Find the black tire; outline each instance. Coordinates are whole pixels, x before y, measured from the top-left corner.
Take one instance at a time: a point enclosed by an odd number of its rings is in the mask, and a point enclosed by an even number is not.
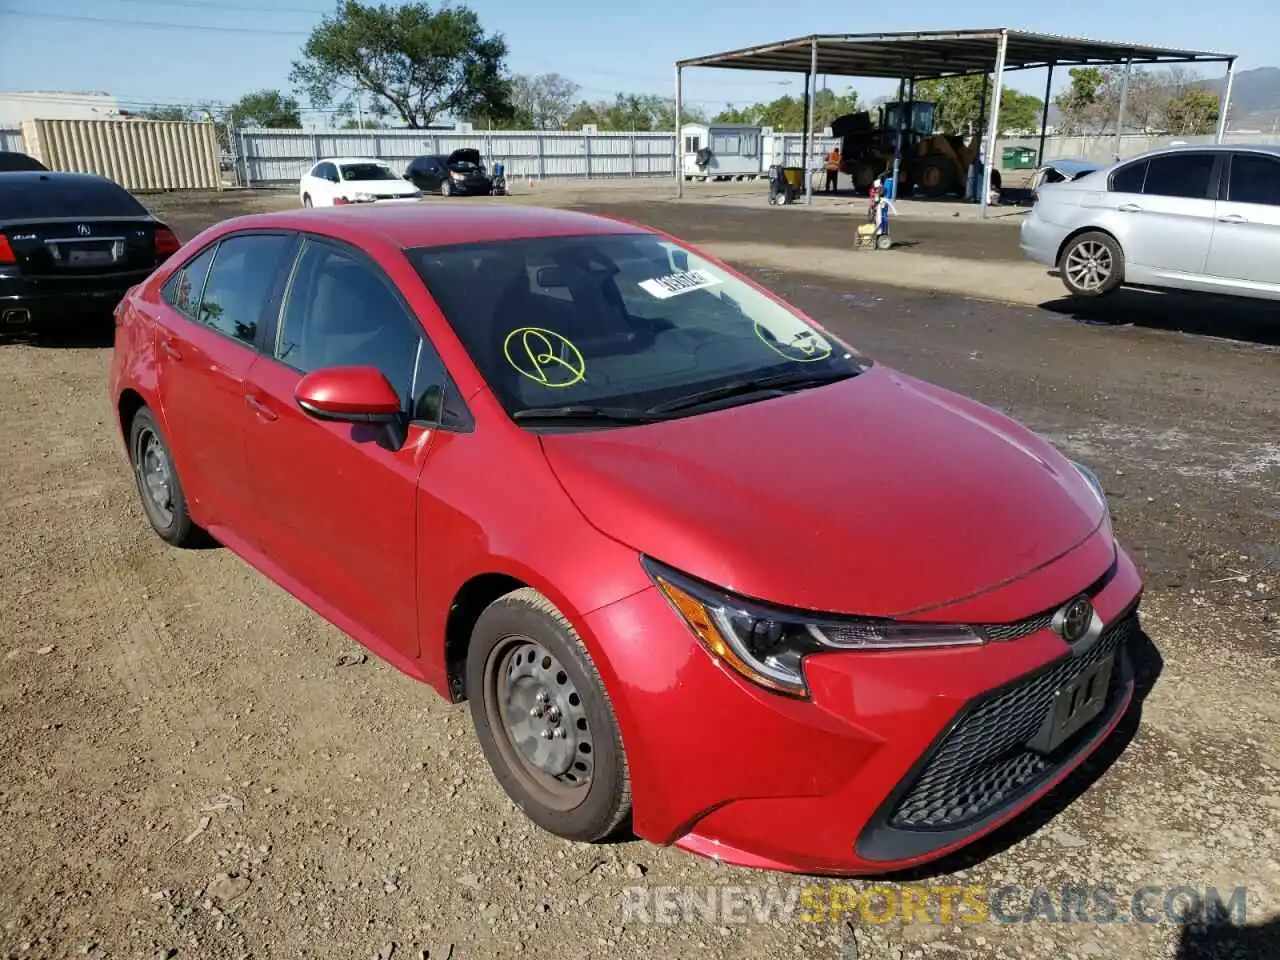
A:
[[[194,545],[202,539],[203,532],[191,519],[180,480],[164,435],[151,412],[145,406],[135,414],[129,429],[129,455],[144,512],[156,533],[170,544],[182,547]],[[162,503],[157,482],[151,484],[146,476],[154,470],[163,470],[166,475],[164,499]]]
[[[955,189],[955,170],[953,164],[944,156],[934,154],[925,157],[921,160],[912,178],[926,197],[934,198],[943,196]]]
[[[1083,298],[1095,298],[1111,293],[1123,283],[1124,273],[1124,253],[1118,242],[1109,234],[1099,231],[1089,231],[1071,238],[1063,248],[1057,265],[1064,285],[1072,296]]]
[[[534,823],[551,833],[579,843],[609,839],[631,816],[631,795],[628,766],[612,704],[595,665],[572,625],[549,600],[532,588],[521,588],[498,599],[481,614],[473,631],[466,664],[466,688],[473,720],[485,757],[503,789]],[[526,733],[522,747],[517,745],[516,732]],[[541,759],[528,756],[531,750],[543,755]],[[512,732],[513,723],[523,730]]]
[[[452,188],[449,180],[446,179],[441,181],[440,188],[440,195],[443,197],[448,197],[452,195]]]

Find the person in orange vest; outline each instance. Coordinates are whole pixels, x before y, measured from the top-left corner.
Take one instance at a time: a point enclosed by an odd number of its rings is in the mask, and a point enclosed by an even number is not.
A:
[[[835,147],[828,156],[826,164],[826,169],[825,192],[829,193],[837,191],[837,179],[840,166],[840,152],[839,147]]]

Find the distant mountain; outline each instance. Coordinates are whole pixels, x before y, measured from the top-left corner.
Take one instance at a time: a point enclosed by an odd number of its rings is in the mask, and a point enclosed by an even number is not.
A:
[[[1231,97],[1232,105],[1230,116],[1232,127],[1255,127],[1268,132],[1280,117],[1280,67],[1271,66],[1239,71],[1234,78]],[[1226,78],[1204,82],[1205,86],[1220,95]]]

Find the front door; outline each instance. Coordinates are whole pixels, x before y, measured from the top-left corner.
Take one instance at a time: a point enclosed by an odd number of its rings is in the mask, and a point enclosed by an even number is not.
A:
[[[1211,278],[1240,281],[1267,289],[1280,289],[1280,160],[1260,153],[1237,152],[1231,156],[1227,184],[1217,205],[1217,213],[1206,272]]]
[[[156,345],[160,402],[175,460],[201,524],[217,536],[219,528],[230,528],[243,536],[252,511],[244,482],[244,378],[256,356],[255,345],[261,321],[282,279],[282,268],[294,239],[288,234],[234,234],[203,250],[171,278],[161,292]]]
[[[411,410],[416,371],[421,367],[420,351],[431,351],[418,321],[381,269],[357,250],[338,243],[311,238],[304,242],[271,346],[249,372],[246,385],[248,470],[253,496],[260,512],[264,552],[322,613],[377,651],[406,658],[417,657],[417,484],[435,431],[414,423],[403,446],[392,450],[380,426],[319,421],[302,412],[293,396],[303,374],[338,366],[371,366],[381,371]]]

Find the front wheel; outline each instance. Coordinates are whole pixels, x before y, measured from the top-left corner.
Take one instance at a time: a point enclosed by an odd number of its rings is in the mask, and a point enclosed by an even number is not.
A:
[[[442,197],[449,197],[452,193],[452,188],[450,183],[447,179],[441,182],[440,191]]]
[[[567,840],[591,842],[607,839],[629,818],[631,807],[629,774],[618,725],[600,674],[571,624],[544,596],[530,588],[521,588],[498,599],[481,614],[474,629],[467,657],[466,682],[472,717],[483,752],[505,792],[540,827]]]
[[[1102,296],[1115,290],[1123,282],[1124,268],[1124,258],[1122,249],[1116,240],[1108,234],[1097,231],[1089,231],[1073,238],[1066,245],[1059,260],[1059,269],[1064,286],[1074,296],[1088,298]]]

